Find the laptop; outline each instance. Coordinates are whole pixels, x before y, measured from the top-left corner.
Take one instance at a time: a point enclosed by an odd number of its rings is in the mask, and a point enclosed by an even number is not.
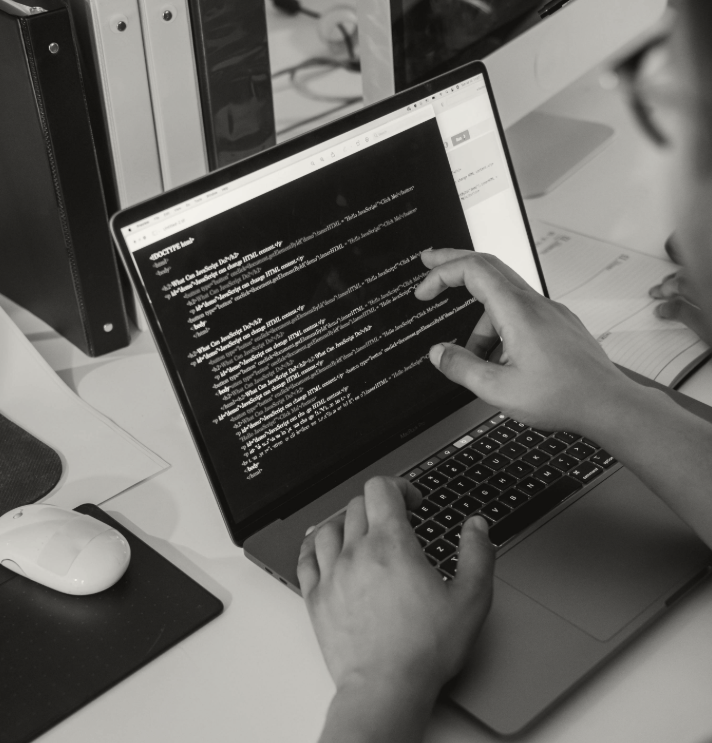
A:
[[[412,294],[426,272],[419,255],[428,248],[455,247],[499,255],[543,295],[546,289],[484,64],[472,63],[297,138],[118,213],[111,221],[113,234],[134,285],[231,536],[255,564],[298,593],[297,556],[306,529],[341,511],[371,475],[407,476],[427,496],[411,519],[427,557],[446,581],[456,573],[459,528],[468,514],[481,513],[491,522],[490,535],[498,550],[493,608],[466,668],[443,693],[487,728],[504,735],[520,732],[541,716],[707,573],[711,554],[686,525],[607,452],[573,432],[534,431],[445,379],[427,360],[429,347],[440,341],[465,343],[483,309],[464,288],[452,289],[426,304]],[[697,404],[695,411],[712,421],[711,409]]]

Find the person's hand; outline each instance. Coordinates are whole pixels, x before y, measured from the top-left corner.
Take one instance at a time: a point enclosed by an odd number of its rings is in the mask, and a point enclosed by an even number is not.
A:
[[[661,283],[651,288],[649,292],[651,298],[665,300],[657,305],[654,310],[657,317],[680,322],[687,326],[708,344],[712,343],[712,338],[706,337],[708,334],[703,314],[695,302],[692,289],[684,268],[680,269],[664,278]]]
[[[601,416],[610,414],[611,401],[633,383],[615,367],[578,318],[564,306],[543,297],[526,284],[515,272],[494,256],[462,250],[430,250],[422,254],[423,263],[432,270],[415,290],[415,296],[423,301],[431,300],[450,287],[465,285],[473,296],[484,304],[485,311],[476,326],[465,348],[446,343],[435,345],[430,352],[431,362],[449,379],[466,387],[484,400],[521,422],[547,430],[568,430],[587,435],[586,422],[598,422]],[[501,338],[503,351],[499,364],[486,360],[491,349]]]
[[[482,517],[472,517],[462,527],[457,576],[447,583],[428,561],[408,521],[406,509],[415,509],[421,501],[420,492],[403,478],[378,478],[367,481],[363,495],[352,499],[344,515],[321,525],[305,537],[297,567],[299,582],[326,664],[339,692],[354,687],[378,689],[378,694],[394,692],[407,699],[408,691],[427,683],[431,704],[443,684],[460,669],[491,605],[494,550],[487,535],[487,525]]]

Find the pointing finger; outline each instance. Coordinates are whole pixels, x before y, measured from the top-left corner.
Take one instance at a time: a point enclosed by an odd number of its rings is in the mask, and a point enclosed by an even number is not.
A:
[[[465,597],[470,598],[485,595],[488,601],[491,595],[495,556],[495,550],[488,536],[488,527],[486,521],[480,516],[476,516],[466,521],[462,528],[460,542],[457,572],[453,587]]]
[[[459,258],[434,267],[415,290],[415,296],[421,300],[432,300],[449,287],[465,286],[473,297],[482,302],[494,328],[500,333],[503,324],[513,324],[519,321],[524,310],[521,301],[522,291],[533,291],[520,289],[506,277],[484,256],[472,252],[465,257]]]

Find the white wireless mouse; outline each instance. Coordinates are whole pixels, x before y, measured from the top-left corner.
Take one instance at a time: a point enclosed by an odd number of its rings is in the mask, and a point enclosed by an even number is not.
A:
[[[77,595],[97,593],[114,585],[124,575],[130,560],[130,547],[126,539],[115,529],[92,517],[52,505],[39,504],[23,506],[12,510],[0,517],[0,564],[17,573],[60,592]]]

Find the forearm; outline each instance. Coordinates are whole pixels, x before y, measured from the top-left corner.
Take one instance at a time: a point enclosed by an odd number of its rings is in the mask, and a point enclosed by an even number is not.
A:
[[[410,678],[398,683],[360,683],[345,687],[337,692],[329,708],[324,729],[318,743],[418,743],[422,738],[425,726],[430,716],[439,689],[424,683],[422,679]]]
[[[682,408],[662,391],[631,383],[618,387],[600,411],[587,422],[585,435],[597,442],[631,470],[662,499],[712,547],[712,425]]]

